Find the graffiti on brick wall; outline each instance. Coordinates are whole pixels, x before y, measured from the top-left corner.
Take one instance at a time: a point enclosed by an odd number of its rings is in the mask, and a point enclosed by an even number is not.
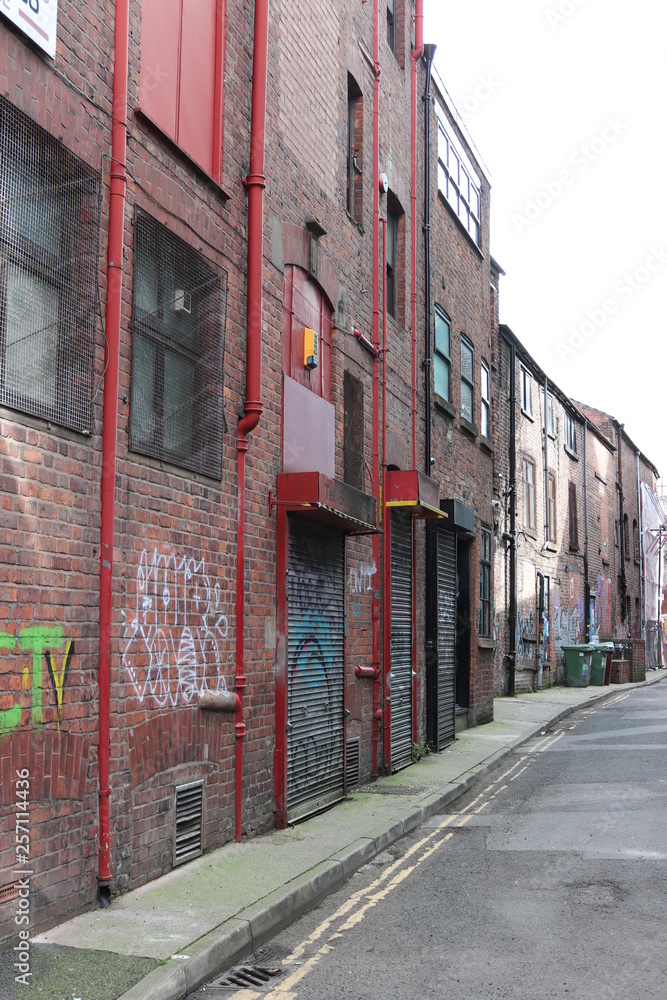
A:
[[[63,695],[74,651],[73,640],[65,638],[62,625],[45,626],[37,625],[20,629],[17,636],[9,632],[0,632],[0,673],[7,673],[1,666],[8,661],[17,669],[8,671],[9,681],[8,690],[0,687],[0,737],[14,731],[20,726],[24,710],[30,725],[39,729],[43,722],[43,665],[45,661],[54,691],[56,703],[56,720],[59,728],[63,718]],[[25,662],[26,657],[30,659],[30,668]],[[24,707],[27,700],[30,708]]]
[[[521,660],[531,660],[536,656],[537,648],[535,629],[534,610],[531,608],[528,613],[518,618],[516,628],[516,644],[517,658]]]
[[[364,564],[357,567],[353,566],[350,567],[348,577],[348,590],[350,594],[354,595],[372,592],[373,588],[373,576],[375,572],[375,564]]]
[[[606,636],[611,636],[612,632],[612,583],[610,578],[606,577],[602,577],[598,574],[599,616],[601,633]]]
[[[552,635],[557,661],[561,663],[565,660],[562,647],[580,642],[583,634],[584,622],[584,614],[583,599],[575,596],[573,581],[570,580],[570,598],[565,606],[561,606],[561,598],[560,589],[554,586],[552,593]]]
[[[149,702],[161,707],[175,706],[180,702],[187,704],[195,697],[207,691],[227,691],[227,684],[223,674],[224,642],[228,633],[228,621],[222,609],[220,584],[208,575],[205,560],[161,552],[156,547],[152,552],[142,551],[136,575],[135,605],[132,612],[121,612],[123,627],[123,665],[140,703]]]

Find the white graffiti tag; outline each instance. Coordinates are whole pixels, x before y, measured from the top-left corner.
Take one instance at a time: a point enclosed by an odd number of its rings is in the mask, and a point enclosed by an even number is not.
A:
[[[142,551],[136,577],[135,609],[133,613],[120,612],[124,623],[122,661],[140,703],[149,697],[160,707],[176,705],[180,700],[187,704],[196,696],[208,690],[227,691],[227,684],[222,672],[222,661],[228,629],[227,617],[222,613],[219,583],[210,581],[204,560],[167,554],[154,549],[150,558],[146,550]]]
[[[359,594],[372,591],[373,587],[373,576],[375,572],[375,568],[374,564],[368,564],[357,567],[350,567],[348,578],[348,589],[351,594]]]

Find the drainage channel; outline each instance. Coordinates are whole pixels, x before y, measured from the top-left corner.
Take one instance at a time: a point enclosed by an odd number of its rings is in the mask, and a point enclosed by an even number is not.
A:
[[[240,965],[228,971],[221,977],[207,984],[206,990],[224,990],[228,991],[242,989],[267,990],[272,984],[275,979],[282,975],[283,970],[276,968],[270,968],[246,965]]]

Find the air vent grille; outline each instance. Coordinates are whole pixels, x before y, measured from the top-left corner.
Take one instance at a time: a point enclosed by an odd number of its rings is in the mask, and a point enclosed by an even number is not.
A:
[[[174,841],[174,865],[178,865],[201,855],[203,850],[203,807],[204,803],[203,788],[203,782],[197,782],[175,788],[175,818]]]
[[[347,740],[346,747],[346,785],[347,789],[356,788],[360,782],[360,739],[357,737]]]

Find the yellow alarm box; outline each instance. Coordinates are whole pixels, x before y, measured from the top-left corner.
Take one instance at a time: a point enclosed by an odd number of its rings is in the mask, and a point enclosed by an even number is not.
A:
[[[318,365],[318,338],[316,332],[308,328],[304,328],[304,366],[310,370],[315,369]]]

